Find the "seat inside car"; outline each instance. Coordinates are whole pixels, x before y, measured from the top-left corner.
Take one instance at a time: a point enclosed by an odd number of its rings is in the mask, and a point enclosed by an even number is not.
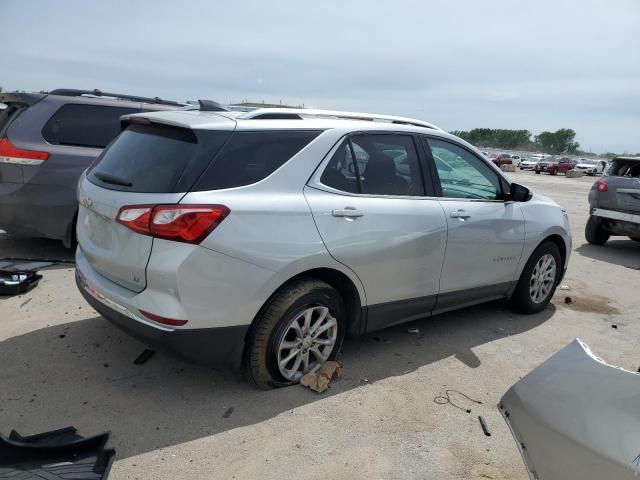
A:
[[[364,193],[388,195],[406,195],[408,190],[408,182],[397,174],[396,165],[392,157],[381,153],[372,153],[368,161],[364,174],[363,189]]]

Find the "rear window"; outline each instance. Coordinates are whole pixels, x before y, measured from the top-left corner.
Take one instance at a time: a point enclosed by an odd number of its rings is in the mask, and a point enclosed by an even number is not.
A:
[[[640,177],[640,159],[636,160],[626,159],[616,159],[611,162],[611,165],[607,173],[608,175],[613,176],[630,177],[635,178]]]
[[[108,189],[145,193],[174,193],[188,191],[228,138],[231,132],[210,130],[193,130],[161,125],[131,125],[125,129],[115,141],[104,151],[90,171],[88,177],[91,182]]]
[[[254,132],[235,132],[231,138],[205,172],[193,190],[201,191],[222,189],[242,186],[255,183],[265,178],[289,160],[319,135],[320,131],[265,130]]]
[[[121,128],[119,118],[121,116],[140,112],[140,109],[96,105],[66,104],[59,109],[49,120],[43,129],[42,134],[45,139],[52,144],[98,148],[105,148],[119,132]]]

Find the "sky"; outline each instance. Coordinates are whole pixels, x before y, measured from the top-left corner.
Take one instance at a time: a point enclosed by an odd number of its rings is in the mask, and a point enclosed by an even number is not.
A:
[[[546,0],[352,1],[344,0],[228,1],[102,0],[2,0],[0,84],[5,90],[37,91],[58,88],[97,89],[183,101],[204,98],[226,103],[248,100],[397,115],[422,119],[448,130],[467,130],[475,127],[525,129],[534,133],[562,128],[574,128],[582,148],[588,151],[640,152],[640,0]]]

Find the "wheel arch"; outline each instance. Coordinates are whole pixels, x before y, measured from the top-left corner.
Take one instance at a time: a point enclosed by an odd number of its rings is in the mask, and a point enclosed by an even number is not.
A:
[[[263,304],[253,319],[245,336],[245,343],[252,333],[257,322],[261,314],[275,296],[290,285],[304,278],[308,278],[321,280],[327,283],[337,290],[343,299],[347,315],[347,321],[346,330],[347,334],[359,334],[362,328],[364,300],[353,280],[346,274],[334,268],[325,267],[310,269],[300,272],[289,278],[278,286],[267,299]]]

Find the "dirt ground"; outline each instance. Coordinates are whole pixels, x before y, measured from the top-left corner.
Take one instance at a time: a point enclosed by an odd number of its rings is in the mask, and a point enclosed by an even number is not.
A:
[[[587,194],[594,178],[570,179],[517,171],[512,178],[555,199],[569,211],[573,231],[574,249],[565,281],[571,290],[558,291],[552,305],[538,315],[525,316],[514,313],[503,303],[489,304],[397,326],[345,344],[342,355],[343,377],[321,396],[299,386],[267,392],[256,390],[232,373],[190,365],[168,355],[157,354],[141,366],[132,362],[145,348],[109,324],[85,303],[75,287],[72,268],[63,267],[45,271],[41,284],[27,295],[0,299],[0,431],[6,434],[13,428],[27,434],[73,425],[85,436],[109,430],[117,456],[110,479],[236,478],[363,479],[527,479],[515,442],[495,406],[506,390],[534,367],[578,336],[606,361],[636,371],[640,365],[638,309],[640,305],[640,244],[619,236],[602,247],[586,245],[583,232],[588,210]],[[57,242],[15,238],[0,232],[0,256],[70,256]],[[479,405],[453,395],[453,399],[472,414],[433,401],[447,389],[455,389],[483,402]],[[493,436],[483,435],[477,416],[484,416]],[[229,407],[234,407],[231,417],[222,417]],[[407,333],[409,327],[419,328],[420,334]],[[564,296],[572,296],[572,305],[565,305]]]

